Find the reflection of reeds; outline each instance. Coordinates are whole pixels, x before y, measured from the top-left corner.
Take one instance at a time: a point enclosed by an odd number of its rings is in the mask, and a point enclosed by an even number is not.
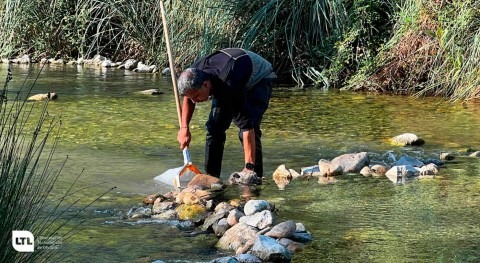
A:
[[[26,230],[32,232],[35,238],[55,238],[59,241],[68,239],[73,233],[73,229],[66,230],[62,227],[87,207],[85,207],[68,219],[65,215],[66,211],[78,202],[78,200],[65,208],[61,208],[66,198],[76,192],[71,192],[76,180],[72,183],[70,188],[60,199],[54,200],[49,196],[61,172],[66,160],[56,169],[50,168],[58,141],[58,131],[61,125],[60,118],[50,118],[47,111],[48,101],[42,104],[32,103],[27,103],[25,99],[20,99],[20,91],[24,89],[23,85],[13,98],[8,97],[8,84],[12,76],[9,68],[4,88],[0,92],[0,212],[0,262],[36,262],[45,260],[54,256],[55,249],[39,249],[32,253],[20,253],[15,251],[11,243],[12,230]],[[27,98],[33,87],[27,89]],[[32,118],[34,110],[39,117]],[[32,121],[34,124],[33,129],[29,128]]]

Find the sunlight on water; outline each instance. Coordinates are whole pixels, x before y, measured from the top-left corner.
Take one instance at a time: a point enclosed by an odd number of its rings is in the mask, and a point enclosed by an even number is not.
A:
[[[137,205],[145,194],[167,191],[166,187],[155,183],[152,178],[168,169],[182,165],[183,159],[176,140],[178,124],[170,78],[147,74],[140,74],[114,69],[94,69],[66,66],[59,67],[47,66],[41,73],[32,93],[58,92],[59,98],[47,107],[51,118],[61,118],[60,140],[53,166],[69,158],[54,193],[65,193],[73,180],[82,173],[76,188],[89,187],[79,193],[85,205],[113,186],[118,187],[79,215],[90,220],[81,226],[81,230],[61,251],[73,257],[75,262],[91,262],[91,254],[100,262],[151,262],[155,260],[190,262],[206,262],[223,255],[232,255],[232,251],[219,251],[214,248],[216,237],[200,235],[192,238],[181,229],[159,223],[131,224],[123,217],[130,207]],[[480,229],[477,223],[480,213],[480,159],[461,157],[441,168],[439,176],[432,180],[413,181],[405,185],[394,185],[385,178],[365,178],[359,175],[344,175],[334,185],[319,185],[315,179],[294,181],[283,191],[278,191],[273,182],[267,181],[259,196],[276,203],[280,220],[290,219],[304,223],[315,239],[303,252],[294,255],[292,262],[474,262],[480,260]],[[406,154],[420,158],[437,158],[442,151],[463,155],[467,149],[480,150],[480,105],[476,103],[451,103],[435,98],[414,99],[410,97],[328,91],[276,88],[263,122],[264,163],[267,178],[281,163],[300,172],[300,167],[315,165],[319,159],[331,159],[341,154],[362,151],[368,151],[372,162],[380,162]],[[192,124],[193,141],[190,147],[193,161],[203,171],[204,122],[209,110],[209,103],[198,104]],[[243,153],[237,137],[238,130],[234,126],[228,131],[222,176],[225,180],[232,172],[243,169]],[[26,77],[28,86],[39,71],[39,66],[15,66],[9,94],[12,98]],[[423,147],[395,147],[388,144],[388,139],[405,132],[415,133],[427,142]],[[158,87],[165,93],[159,96],[136,95],[134,92]],[[5,72],[6,65],[0,64],[0,71]],[[27,96],[25,87],[20,94]]]

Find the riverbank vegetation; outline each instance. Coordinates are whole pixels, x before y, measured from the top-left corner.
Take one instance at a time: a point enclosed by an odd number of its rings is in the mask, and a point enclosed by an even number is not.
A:
[[[179,68],[187,67],[195,58],[220,48],[236,46],[251,49],[271,60],[283,83],[296,83],[300,86],[314,85],[318,87],[406,94],[443,96],[455,100],[466,100],[480,97],[480,10],[480,2],[473,0],[391,0],[387,1],[347,0],[325,1],[297,0],[271,0],[265,1],[229,0],[165,1],[173,51]],[[143,59],[148,63],[168,66],[164,42],[158,0],[141,1],[137,0],[71,0],[3,0],[0,9],[0,57],[12,57],[24,54],[32,54],[36,57],[91,58],[97,53],[116,60],[131,58]]]

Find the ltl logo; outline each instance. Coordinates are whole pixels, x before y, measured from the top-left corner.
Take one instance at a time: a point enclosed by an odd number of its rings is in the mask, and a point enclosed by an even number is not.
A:
[[[34,237],[32,233],[31,232],[22,230],[23,231],[13,230],[12,233],[12,245],[15,250],[19,252],[34,252]]]

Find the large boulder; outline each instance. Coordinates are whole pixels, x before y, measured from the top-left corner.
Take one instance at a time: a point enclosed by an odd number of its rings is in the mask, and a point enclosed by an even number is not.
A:
[[[218,248],[227,250],[231,249],[235,251],[240,248],[244,246],[248,241],[253,240],[256,236],[259,230],[254,227],[250,226],[245,223],[238,223],[232,227],[227,230],[224,234],[218,241],[216,245]]]
[[[344,173],[358,173],[363,167],[368,166],[370,161],[369,160],[368,153],[366,152],[359,152],[361,153],[356,153],[344,154],[335,158],[331,161],[332,166],[334,167],[338,166],[342,167],[343,174]]]
[[[292,255],[284,246],[279,243],[274,239],[263,235],[259,235],[255,240],[254,244],[250,251],[250,253],[259,258],[265,262],[290,262]]]

